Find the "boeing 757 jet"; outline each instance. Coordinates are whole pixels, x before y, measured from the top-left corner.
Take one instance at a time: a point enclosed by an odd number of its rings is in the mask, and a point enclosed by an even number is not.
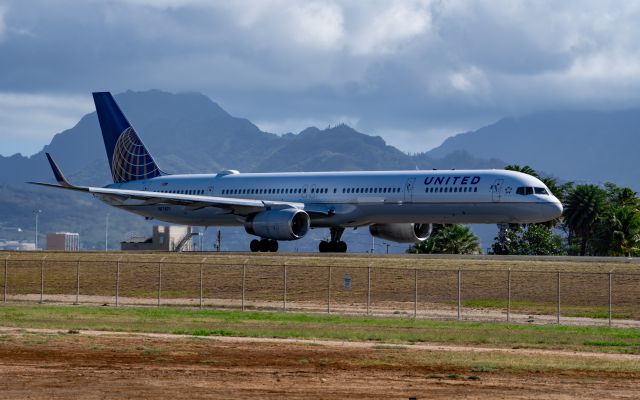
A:
[[[311,228],[330,228],[330,240],[320,242],[319,252],[346,252],[348,246],[341,238],[346,228],[368,227],[373,236],[400,243],[420,242],[428,238],[432,224],[471,223],[501,224],[510,223],[527,224],[547,221],[559,217],[563,211],[561,203],[538,178],[522,173],[503,170],[444,170],[270,173],[241,173],[235,170],[220,171],[216,174],[167,174],[161,170],[109,92],[97,92],[93,96],[114,183],[101,187],[73,186],[64,176],[50,154],[46,153],[58,184],[31,182],[35,184],[90,193],[107,204],[152,219],[193,226],[243,226],[248,234],[257,236],[250,244],[251,251],[278,251],[278,241],[302,239]]]

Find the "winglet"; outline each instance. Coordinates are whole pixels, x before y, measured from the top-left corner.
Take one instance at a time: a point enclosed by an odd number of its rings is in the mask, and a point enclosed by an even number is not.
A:
[[[64,176],[62,172],[52,157],[49,153],[45,153],[46,156],[54,174],[56,180],[61,186],[72,187],[72,186]]]
[[[80,191],[89,192],[89,187],[84,187],[72,185],[64,176],[60,169],[49,153],[45,153],[49,163],[51,167],[58,185],[53,184],[49,183],[37,182],[28,182],[29,184],[33,184],[42,186],[51,187]]]

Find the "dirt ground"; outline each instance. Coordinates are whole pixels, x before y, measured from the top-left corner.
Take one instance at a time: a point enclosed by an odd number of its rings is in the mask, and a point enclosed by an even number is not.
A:
[[[447,399],[454,398],[477,399],[573,399],[628,399],[640,397],[640,373],[565,371],[509,371],[499,370],[473,371],[469,368],[425,363],[425,356],[430,352],[465,351],[458,347],[436,346],[384,346],[367,343],[320,342],[270,339],[264,340],[236,338],[202,338],[166,335],[137,335],[88,332],[59,334],[7,329],[0,331],[0,399],[118,399],[129,398],[152,399],[243,398],[275,399],[280,398],[350,398]],[[610,359],[612,355],[589,354],[589,357]],[[492,351],[485,349],[469,349],[469,351]],[[522,350],[523,354],[530,354],[532,350]],[[508,349],[510,353],[521,351],[517,349]]]

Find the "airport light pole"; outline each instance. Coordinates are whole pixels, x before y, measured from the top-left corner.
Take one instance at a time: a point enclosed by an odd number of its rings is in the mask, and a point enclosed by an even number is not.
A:
[[[39,214],[42,213],[42,210],[38,210],[40,209],[36,210],[33,210],[33,212],[35,216],[35,250],[38,250],[38,222]]]
[[[105,234],[105,252],[109,251],[108,250],[108,237],[109,221],[109,217],[110,213],[107,212],[106,215]]]

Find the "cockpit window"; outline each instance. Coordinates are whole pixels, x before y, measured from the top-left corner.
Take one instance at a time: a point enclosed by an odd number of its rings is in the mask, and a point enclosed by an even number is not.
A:
[[[536,194],[548,195],[549,194],[547,190],[545,188],[539,187],[535,187],[534,189]]]
[[[546,188],[540,187],[518,187],[516,190],[516,194],[519,195],[531,195],[535,193],[536,194],[549,195],[549,193]]]

